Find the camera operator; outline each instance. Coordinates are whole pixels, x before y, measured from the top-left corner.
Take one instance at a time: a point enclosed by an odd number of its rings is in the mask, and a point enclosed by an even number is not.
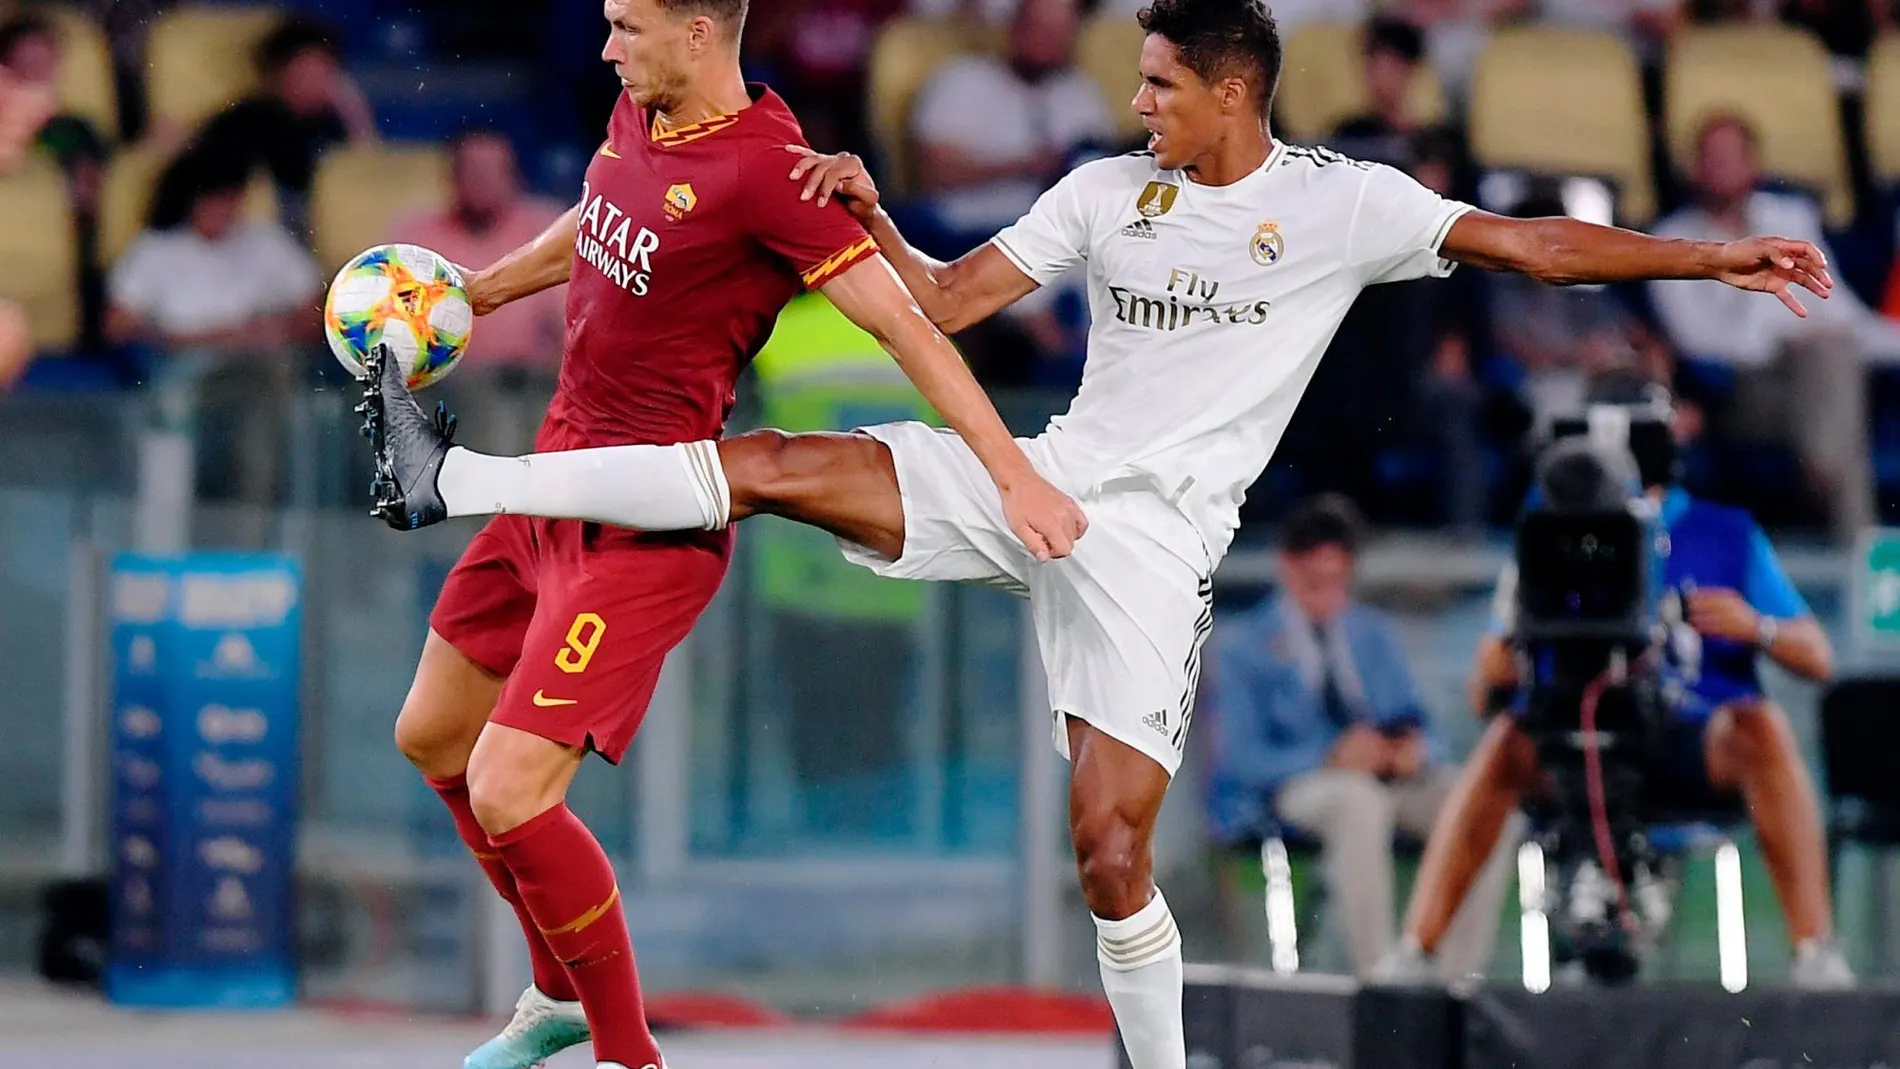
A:
[[[1671,635],[1668,671],[1681,685],[1669,710],[1662,793],[1689,808],[1726,808],[1739,794],[1754,825],[1796,951],[1790,981],[1807,989],[1851,987],[1854,977],[1834,941],[1820,809],[1787,716],[1761,692],[1756,663],[1762,654],[1798,677],[1821,683],[1832,674],[1832,652],[1825,634],[1791,584],[1758,525],[1742,511],[1695,500],[1675,483],[1674,442],[1665,434],[1659,447],[1637,453],[1642,480],[1668,531],[1667,584],[1681,599],[1688,634]],[[1513,716],[1495,717],[1477,744],[1433,829],[1411,901],[1404,940],[1381,971],[1387,979],[1407,981],[1429,978],[1432,956],[1509,815],[1540,778],[1535,745]],[[1479,716],[1505,705],[1523,681],[1509,631],[1514,604],[1515,566],[1508,566],[1501,580],[1493,626],[1478,646],[1471,692]],[[1614,381],[1593,397],[1593,405],[1627,406],[1638,414],[1645,404],[1681,438],[1685,429],[1659,388]]]

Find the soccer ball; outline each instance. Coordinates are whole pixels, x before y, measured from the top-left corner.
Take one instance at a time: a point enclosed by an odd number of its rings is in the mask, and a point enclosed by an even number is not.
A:
[[[324,308],[325,335],[331,351],[353,376],[362,377],[365,357],[377,344],[386,344],[406,375],[408,388],[416,391],[443,379],[456,365],[466,350],[472,331],[473,312],[460,270],[440,255],[416,245],[394,244],[373,247],[352,258],[336,275],[328,291]]]

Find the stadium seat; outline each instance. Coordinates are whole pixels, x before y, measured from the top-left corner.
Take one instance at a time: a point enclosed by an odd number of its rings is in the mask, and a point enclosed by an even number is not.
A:
[[[319,163],[312,190],[310,220],[314,246],[320,264],[332,271],[366,248],[388,241],[391,224],[400,216],[414,209],[446,206],[449,193],[449,162],[445,151],[433,145],[387,144],[337,149],[326,154]]]
[[[1115,121],[1117,137],[1130,141],[1141,138],[1144,132],[1139,116],[1132,110],[1131,101],[1140,84],[1138,65],[1145,34],[1134,18],[1119,12],[1099,12],[1084,23],[1076,43],[1075,60],[1078,67],[1098,85]]]
[[[1656,209],[1638,62],[1619,38],[1606,33],[1530,27],[1507,29],[1494,36],[1481,55],[1470,90],[1469,133],[1475,161],[1485,169],[1518,171],[1552,177],[1586,176],[1610,179],[1617,185],[1619,219],[1637,225],[1650,221]]]
[[[979,24],[900,17],[886,25],[880,32],[871,52],[867,81],[867,111],[872,137],[883,163],[882,181],[894,192],[903,193],[914,187],[909,130],[910,115],[915,97],[938,66],[956,55],[974,51],[1001,50],[1001,32]]]
[[[1865,132],[1870,164],[1875,179],[1884,186],[1900,183],[1900,34],[1888,34],[1879,39],[1869,54],[1864,98]]]
[[[98,225],[99,259],[102,264],[111,265],[145,227],[157,182],[170,158],[145,146],[121,151],[108,164],[102,189]],[[247,192],[244,217],[255,220],[275,219],[280,211],[275,189],[266,173],[261,171],[254,175]]]
[[[1830,226],[1846,227],[1854,217],[1854,200],[1829,57],[1820,42],[1805,31],[1774,25],[1686,27],[1672,43],[1665,78],[1665,101],[1668,141],[1675,166],[1686,173],[1693,162],[1696,130],[1712,114],[1732,112],[1751,122],[1759,137],[1763,167],[1770,175],[1811,190],[1820,197]]]
[[[1326,139],[1341,122],[1365,111],[1369,105],[1363,77],[1363,30],[1359,24],[1338,22],[1310,22],[1291,30],[1285,42],[1285,56],[1275,111],[1283,128],[1276,133],[1296,141],[1313,142]],[[1409,112],[1420,122],[1435,123],[1443,119],[1447,109],[1443,92],[1428,64],[1421,64],[1410,94]]]
[[[172,9],[154,21],[149,44],[147,81],[152,118],[190,131],[219,110],[245,96],[256,82],[254,52],[259,42],[277,25],[283,14],[275,8],[262,6],[186,6]]]
[[[79,322],[76,234],[65,178],[53,162],[30,156],[19,168],[0,176],[0,218],[8,222],[0,228],[0,296],[18,303],[24,311],[36,346],[41,349],[68,348],[76,338]]]
[[[61,56],[60,76],[57,88],[60,110],[83,117],[109,138],[116,138],[119,132],[117,98],[109,46],[102,29],[82,12],[69,7],[46,4],[9,5],[0,1],[0,20],[19,14],[32,14],[46,18],[54,24],[59,40]]]

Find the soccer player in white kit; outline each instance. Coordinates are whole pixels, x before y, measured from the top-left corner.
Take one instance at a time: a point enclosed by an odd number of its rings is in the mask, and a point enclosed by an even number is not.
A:
[[[998,583],[1028,597],[1048,683],[1055,746],[1072,762],[1070,826],[1083,892],[1096,924],[1102,980],[1134,1069],[1183,1069],[1181,938],[1151,873],[1153,825],[1188,734],[1203,642],[1211,629],[1210,577],[1233,539],[1244,492],[1263,470],[1336,328],[1364,286],[1450,272],[1456,262],[1525,273],[1555,284],[1697,277],[1773,294],[1801,315],[1792,284],[1826,297],[1832,284],[1819,251],[1803,242],[1758,237],[1729,243],[1667,241],[1563,218],[1507,220],[1437,196],[1397,170],[1273,140],[1266,124],[1282,58],[1278,31],[1261,0],[1158,0],[1139,16],[1146,33],[1134,106],[1152,135],[1147,151],[1085,164],[1060,181],[1021,220],[954,264],[935,263],[912,250],[877,205],[878,193],[857,157],[793,150],[786,163],[811,198],[840,200],[864,221],[922,310],[947,333],[963,329],[1074,268],[1085,268],[1092,318],[1083,381],[1070,409],[1022,447],[1038,472],[1081,504],[1090,523],[1073,547],[1039,540],[1005,512],[997,484],[958,436],[914,422],[840,434],[757,432],[718,442],[626,446],[515,458],[486,457],[455,446],[420,414],[393,369],[369,384],[368,406],[385,484],[376,512],[400,529],[450,516],[504,512],[579,519],[652,530],[716,527],[760,512],[786,516],[834,532],[849,558],[885,576]]]

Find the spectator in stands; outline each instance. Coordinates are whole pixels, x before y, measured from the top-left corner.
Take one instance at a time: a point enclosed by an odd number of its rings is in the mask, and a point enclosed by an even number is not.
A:
[[[1657,314],[1672,343],[1684,356],[1685,373],[1708,393],[1714,430],[1729,438],[1785,441],[1798,452],[1816,499],[1829,503],[1837,536],[1847,539],[1874,521],[1874,496],[1868,444],[1867,360],[1900,360],[1900,329],[1876,316],[1847,286],[1837,286],[1828,301],[1810,300],[1806,319],[1789,316],[1776,302],[1735,301],[1720,287],[1694,281],[1662,281],[1649,286]],[[1749,233],[1767,233],[1810,242],[1828,252],[1818,208],[1806,197],[1763,192],[1755,132],[1745,119],[1716,114],[1698,128],[1692,179],[1695,202],[1656,225],[1658,236],[1724,241]]]
[[[946,63],[934,73],[918,95],[910,129],[918,147],[918,174],[941,227],[972,247],[1027,212],[1042,189],[1061,175],[1080,151],[1105,146],[1115,137],[1110,110],[1095,82],[1072,65],[1071,57],[1080,22],[1075,0],[1024,0],[1011,27],[1008,58],[982,54],[962,55]]]
[[[1408,0],[1398,9],[1425,32],[1426,50],[1444,88],[1454,99],[1463,100],[1478,58],[1495,28],[1528,13],[1533,0]]]
[[[1659,45],[1672,35],[1683,17],[1683,0],[1537,0],[1537,14],[1541,20],[1557,25],[1617,33],[1637,49],[1647,62],[1659,58]]]
[[[1241,841],[1282,823],[1322,841],[1329,892],[1344,922],[1355,970],[1369,976],[1394,942],[1392,845],[1395,828],[1424,838],[1456,777],[1456,769],[1440,763],[1429,717],[1420,704],[1393,621],[1351,596],[1362,528],[1357,512],[1345,498],[1326,494],[1297,507],[1283,526],[1279,593],[1216,631],[1213,760],[1211,803],[1216,835],[1226,841]],[[1508,870],[1509,845],[1499,847],[1494,870],[1461,919],[1456,949],[1444,957],[1448,980],[1477,972],[1488,959]]]
[[[543,409],[558,373],[562,343],[565,285],[510,304],[483,317],[457,375],[443,387],[456,395],[451,407],[461,410],[478,405],[482,411],[466,423],[498,441],[474,443],[477,448],[529,448],[541,412],[521,395],[532,395]],[[485,267],[535,238],[562,213],[562,205],[523,193],[515,146],[499,131],[475,129],[462,132],[451,142],[452,200],[447,208],[396,221],[390,231],[393,239],[427,247],[468,268]]]
[[[149,229],[135,240],[110,272],[107,338],[118,343],[145,341],[172,347],[237,348],[271,347],[314,336],[319,328],[318,297],[323,282],[313,258],[280,224],[241,218],[250,173],[244,160],[200,149],[182,155],[161,177],[155,193]]]
[[[903,0],[812,0],[803,4],[755,4],[748,16],[746,32],[749,61],[768,61],[772,72],[770,80],[799,116],[807,140],[820,151],[833,152],[865,143],[866,74],[869,56],[881,25],[904,10]]]
[[[908,9],[913,16],[932,19],[964,19],[978,21],[997,26],[1007,25],[1016,17],[1021,0],[909,0]]]
[[[377,132],[366,98],[342,69],[335,39],[327,27],[299,16],[287,19],[260,44],[255,59],[262,83],[258,92],[212,118],[193,140],[195,144],[214,154],[239,158],[267,168],[278,188],[286,223],[294,230],[303,230],[307,201],[318,158],[324,150],[339,144],[374,140]]]
[[[56,161],[68,176],[75,212],[84,220],[96,214],[104,162],[110,149],[105,138],[86,118],[51,110],[33,133],[32,144]],[[59,40],[53,24],[42,16],[24,13],[0,25],[0,70],[21,85],[38,88],[50,97],[54,94],[59,72],[60,57]]]
[[[4,64],[0,64],[0,176],[18,166],[27,156],[38,133],[56,111],[56,102],[49,87],[16,79]],[[32,340],[24,310],[12,301],[0,297],[0,391],[6,390],[24,373],[32,358]]]
[[[149,347],[153,431],[182,438],[202,453],[206,474],[194,462],[190,473],[221,496],[260,506],[273,501],[286,469],[285,428],[291,391],[307,366],[296,348],[320,337],[319,295],[323,281],[312,257],[280,223],[241,218],[250,171],[245,161],[200,150],[186,152],[164,172],[155,191],[149,229],[135,240],[109,274],[106,334],[114,342]],[[239,538],[262,538],[263,512],[247,515]]]
[[[1408,111],[1410,89],[1424,56],[1424,40],[1417,26],[1400,18],[1380,17],[1367,23],[1364,40],[1364,79],[1370,104],[1367,112],[1342,122],[1328,144],[1347,156],[1409,169],[1413,136],[1421,128]]]
[[[1518,393],[1533,415],[1533,435],[1542,436],[1553,416],[1580,410],[1593,380],[1614,370],[1645,371],[1666,379],[1670,360],[1666,348],[1653,338],[1610,290],[1600,287],[1560,287],[1519,276],[1494,276],[1487,279],[1491,287],[1490,308],[1492,336],[1499,352],[1513,362],[1523,375]],[[1527,218],[1565,215],[1565,205],[1556,188],[1539,184],[1519,205],[1515,214]]]

